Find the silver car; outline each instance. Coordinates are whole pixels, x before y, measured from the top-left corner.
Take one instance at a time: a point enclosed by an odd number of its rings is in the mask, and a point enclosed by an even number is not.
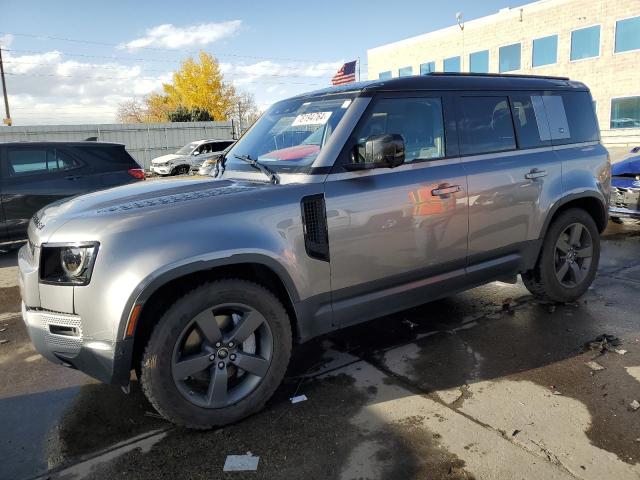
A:
[[[234,140],[219,140],[209,139],[191,142],[178,150],[174,153],[165,155],[152,159],[150,167],[151,172],[161,176],[186,174],[193,170],[197,171],[204,162],[216,155],[218,155],[231,144]]]
[[[193,428],[205,428],[234,422],[261,409],[282,381],[293,346],[322,334],[497,280],[514,282],[518,273],[532,294],[556,302],[573,301],[585,292],[595,277],[600,253],[600,234],[606,226],[610,185],[610,158],[601,143],[589,91],[583,84],[566,79],[518,76],[433,74],[425,76],[356,83],[302,95],[274,104],[228,152],[215,180],[179,179],[173,182],[144,182],[93,193],[50,205],[34,215],[29,226],[29,242],[18,253],[24,319],[36,349],[51,361],[76,368],[104,382],[127,386],[134,369],[151,404],[171,422]]]

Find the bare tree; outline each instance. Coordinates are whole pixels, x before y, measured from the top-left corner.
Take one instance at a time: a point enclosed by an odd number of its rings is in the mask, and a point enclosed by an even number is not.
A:
[[[148,114],[146,105],[137,99],[133,98],[119,104],[116,113],[116,121],[123,124],[132,123],[143,123],[147,120]]]
[[[254,94],[247,92],[241,92],[235,95],[232,110],[231,108],[230,117],[238,126],[239,131],[241,132],[245,130],[259,118],[260,112],[255,102]]]

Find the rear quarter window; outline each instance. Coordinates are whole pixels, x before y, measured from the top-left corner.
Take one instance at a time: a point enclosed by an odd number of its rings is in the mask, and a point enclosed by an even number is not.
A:
[[[599,141],[599,132],[591,95],[587,92],[564,92],[562,96],[570,132],[570,139],[565,139],[554,143],[575,143]]]
[[[76,146],[74,149],[75,153],[84,160],[91,167],[97,171],[105,171],[124,170],[132,168],[140,168],[136,162],[122,146],[87,146]]]

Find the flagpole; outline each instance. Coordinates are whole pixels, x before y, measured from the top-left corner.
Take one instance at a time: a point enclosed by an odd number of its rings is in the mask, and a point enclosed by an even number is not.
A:
[[[358,72],[358,82],[362,81],[361,80],[360,69],[360,57],[357,58]]]

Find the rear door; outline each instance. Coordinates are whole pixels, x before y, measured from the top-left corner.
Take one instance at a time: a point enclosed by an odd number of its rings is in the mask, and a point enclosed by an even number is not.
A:
[[[86,188],[82,162],[56,146],[46,145],[9,145],[3,148],[2,176],[0,189],[2,193],[2,203],[9,240],[20,240],[25,238],[29,221],[33,214],[46,205],[57,200],[84,192]]]
[[[549,206],[562,191],[561,166],[552,148],[547,119],[540,92],[471,92],[461,94],[457,100],[458,127],[462,162],[468,177],[469,199],[469,246],[468,269],[470,281],[481,280],[488,275],[509,274],[523,266],[532,254]]]

